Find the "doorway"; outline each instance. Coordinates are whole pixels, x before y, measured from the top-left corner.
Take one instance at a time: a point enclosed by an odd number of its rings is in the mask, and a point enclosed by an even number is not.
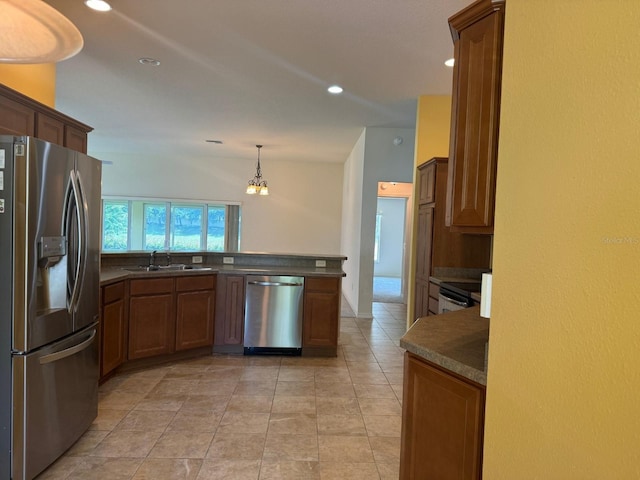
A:
[[[406,254],[410,237],[411,220],[411,201],[413,187],[412,183],[390,182],[379,182],[378,187],[374,252],[373,302],[406,304],[407,296],[408,259]]]

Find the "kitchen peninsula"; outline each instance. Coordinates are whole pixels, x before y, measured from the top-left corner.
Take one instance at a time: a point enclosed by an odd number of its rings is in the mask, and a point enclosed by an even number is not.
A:
[[[342,271],[345,256],[232,252],[160,253],[151,257],[148,252],[102,253],[101,282],[102,294],[101,329],[101,377],[105,379],[116,371],[166,361],[214,352],[229,353],[243,353],[245,281],[247,275],[292,275],[304,277],[302,336],[302,356],[336,356],[339,327]]]

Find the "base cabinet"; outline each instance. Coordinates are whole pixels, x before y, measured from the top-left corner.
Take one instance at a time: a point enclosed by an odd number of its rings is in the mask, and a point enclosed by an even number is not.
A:
[[[245,289],[245,276],[241,275],[219,275],[218,280],[216,307],[216,318],[220,320],[215,325],[215,336],[214,345],[225,347],[243,347]]]
[[[214,335],[215,277],[216,276],[176,277],[176,342],[175,347],[176,351],[213,345]]]
[[[175,347],[175,335],[174,280],[170,278],[155,278],[130,280],[129,324],[128,360],[133,360],[153,356],[172,353]]]
[[[125,282],[119,282],[114,284],[102,287],[101,298],[102,298],[100,336],[101,340],[100,351],[100,378],[104,377],[126,361],[127,355],[127,308]]]
[[[335,356],[337,351],[340,311],[341,277],[306,277],[303,304],[303,337],[302,342],[303,354],[330,355]]]
[[[482,470],[482,447],[484,416],[485,388],[445,370],[406,351],[405,356],[400,469],[400,480],[481,480]]]

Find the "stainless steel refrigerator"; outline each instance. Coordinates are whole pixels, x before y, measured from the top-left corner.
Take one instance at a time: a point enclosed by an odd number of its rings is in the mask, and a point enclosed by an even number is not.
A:
[[[54,461],[80,437],[97,415],[98,387],[98,359],[99,271],[101,162],[86,155],[30,137],[0,136],[0,456],[0,478],[32,479]]]

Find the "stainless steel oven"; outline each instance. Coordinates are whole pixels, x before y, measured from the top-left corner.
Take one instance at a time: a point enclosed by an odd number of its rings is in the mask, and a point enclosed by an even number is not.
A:
[[[464,309],[473,306],[475,302],[471,297],[471,292],[480,292],[481,282],[470,281],[468,282],[441,282],[440,289],[438,307],[438,314]]]

